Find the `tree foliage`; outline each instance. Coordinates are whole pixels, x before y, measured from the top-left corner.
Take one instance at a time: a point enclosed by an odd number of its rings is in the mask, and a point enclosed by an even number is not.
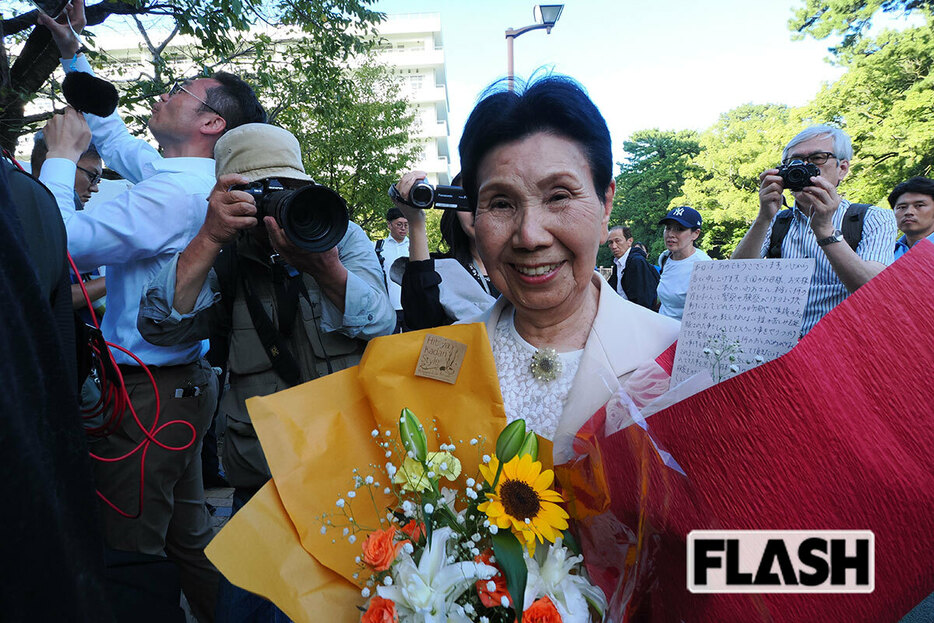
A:
[[[655,129],[636,132],[623,145],[628,157],[620,166],[621,170],[616,179],[617,185],[610,225],[630,225],[635,240],[645,241],[650,247],[650,256],[654,257],[664,249],[658,233],[659,229],[657,223],[666,213],[672,200],[679,195],[685,178],[694,167],[691,160],[701,152],[696,133],[692,131],[666,131]],[[607,251],[602,249],[597,262],[606,265],[611,261]]]
[[[106,0],[86,7],[89,28],[85,37],[94,42],[93,28],[115,15],[133,16],[142,33],[155,18],[170,25],[168,37],[158,43],[146,38],[146,43],[152,58],[152,73],[140,77],[138,91],[125,94],[130,98],[150,96],[164,86],[167,65],[166,48],[176,35],[191,35],[198,43],[194,60],[205,59],[224,60],[234,55],[242,38],[238,35],[259,22],[274,25],[294,25],[302,29],[320,55],[320,63],[340,64],[355,54],[365,53],[375,35],[375,28],[384,15],[368,8],[372,0]],[[24,107],[47,85],[58,66],[58,52],[47,29],[34,25],[39,12],[34,9],[0,21],[5,46],[7,39],[29,33],[18,56],[11,63],[5,53],[0,55],[0,145],[12,150],[21,134],[31,129],[28,122],[42,119],[24,119]],[[14,8],[25,9],[28,4],[16,2]],[[56,0],[45,0],[43,4],[50,8]]]
[[[886,31],[873,39],[864,38],[849,49],[838,53],[837,60],[848,70],[839,80],[823,89],[804,111],[807,117],[829,120],[841,126],[852,138],[855,152],[850,175],[844,183],[849,194],[860,202],[882,203],[895,184],[915,175],[930,176],[934,167],[934,119],[930,113],[934,108],[934,30],[927,25],[899,31]]]
[[[860,39],[871,24],[873,18],[880,13],[899,13],[904,14],[919,12],[930,18],[934,9],[934,0],[804,0],[804,6],[796,10],[794,16],[789,22],[789,27],[795,34],[796,38],[803,38],[806,34],[820,40],[835,35],[842,35],[841,50],[850,47]]]
[[[274,123],[294,133],[301,143],[306,170],[316,181],[337,190],[347,201],[351,216],[372,235],[382,234],[384,214],[391,204],[385,190],[410,165],[419,146],[411,143],[416,118],[390,69],[380,65],[370,51],[382,15],[367,8],[372,0],[280,0],[276,2],[184,0],[168,3],[140,0],[134,3],[100,3],[86,10],[99,23],[111,15],[133,11],[133,19],[142,41],[143,62],[137,50],[98,50],[89,52],[92,63],[114,75],[121,94],[121,110],[132,132],[144,134],[152,99],[162,93],[177,79],[210,74],[219,69],[236,72],[252,84]],[[30,93],[14,90],[22,103],[41,93],[57,101],[56,80],[48,80],[57,66],[57,53],[43,80],[46,86]],[[4,128],[12,140],[18,132],[32,130],[27,122],[18,126],[6,114]],[[24,67],[29,58],[25,47],[13,67]],[[258,22],[271,27],[245,30]],[[35,27],[29,38],[44,30]],[[194,39],[178,36],[185,33],[194,35]],[[44,122],[41,114],[33,123]]]

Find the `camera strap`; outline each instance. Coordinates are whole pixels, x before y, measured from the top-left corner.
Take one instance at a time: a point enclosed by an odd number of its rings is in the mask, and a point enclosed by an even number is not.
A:
[[[244,275],[244,271],[240,270],[241,281],[247,307],[254,327],[273,368],[280,378],[291,386],[299,385],[301,378],[300,369],[293,356],[281,333],[275,326]],[[296,289],[295,306],[298,307],[298,293]],[[295,316],[295,309],[290,314],[293,321]],[[283,318],[280,313],[280,326],[283,322]]]

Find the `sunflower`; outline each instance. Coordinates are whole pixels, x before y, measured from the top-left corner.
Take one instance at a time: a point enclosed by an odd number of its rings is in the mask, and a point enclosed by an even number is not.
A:
[[[531,455],[526,454],[516,457],[504,464],[500,478],[493,491],[486,494],[488,500],[478,505],[478,510],[485,513],[500,530],[510,528],[526,545],[530,552],[534,552],[536,540],[554,542],[568,526],[568,513],[557,504],[564,501],[558,493],[550,489],[555,477],[552,470],[542,471],[542,464],[532,459]],[[480,465],[480,472],[492,487],[499,467],[499,460],[494,456],[488,465]]]

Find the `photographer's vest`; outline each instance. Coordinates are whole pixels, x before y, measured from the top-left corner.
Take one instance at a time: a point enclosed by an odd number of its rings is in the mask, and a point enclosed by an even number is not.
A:
[[[335,333],[323,333],[320,327],[324,295],[312,277],[304,273],[292,278],[301,280],[305,290],[299,294],[290,328],[280,327],[280,311],[289,316],[289,310],[283,310],[282,281],[285,272],[282,266],[275,266],[248,237],[242,237],[235,248],[231,244],[221,253],[215,265],[221,292],[221,302],[228,311],[230,321],[227,343],[223,343],[223,335],[212,336],[212,353],[229,351],[226,357],[229,385],[223,393],[220,410],[227,416],[227,431],[222,461],[229,481],[234,487],[259,487],[269,479],[269,469],[245,406],[245,400],[254,396],[270,394],[358,364],[368,342]],[[251,292],[255,302],[259,304],[295,363],[297,379],[285,380],[273,364],[250,312],[246,290]],[[313,417],[313,405],[309,405],[309,417]],[[280,287],[277,293],[276,279],[280,279]],[[274,354],[280,349],[273,345]]]

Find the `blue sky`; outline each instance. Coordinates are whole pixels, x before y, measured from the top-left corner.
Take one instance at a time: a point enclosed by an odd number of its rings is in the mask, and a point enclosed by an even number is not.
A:
[[[572,76],[582,83],[609,122],[617,162],[623,157],[622,142],[634,131],[647,128],[678,129],[702,129],[715,122],[719,114],[747,102],[801,105],[813,98],[823,82],[832,81],[842,72],[825,61],[832,41],[792,40],[787,24],[793,12],[804,0],[657,0],[646,2],[595,0],[568,0],[561,18],[549,35],[543,30],[529,32],[515,40],[516,76],[527,76],[542,66]],[[506,75],[505,30],[532,24],[532,2],[509,0],[379,0],[374,7],[388,13],[436,12],[441,14],[451,112],[450,130],[453,152],[470,109],[485,86]]]

